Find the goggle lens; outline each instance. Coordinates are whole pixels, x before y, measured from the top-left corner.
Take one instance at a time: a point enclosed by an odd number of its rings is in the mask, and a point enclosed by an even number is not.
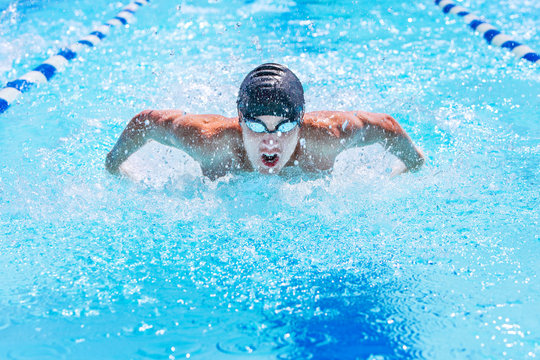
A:
[[[283,122],[278,125],[276,129],[279,132],[288,132],[294,129],[298,123],[297,121],[286,121],[288,122]]]
[[[250,119],[244,119],[246,126],[252,131],[256,133],[261,133],[268,132],[268,131],[265,125],[261,123],[253,121]]]
[[[300,123],[297,119],[292,121],[287,119],[277,125],[276,129],[270,132],[264,123],[257,119],[242,117],[243,120],[248,128],[252,131],[256,133],[269,133],[280,132],[284,133],[292,130]]]

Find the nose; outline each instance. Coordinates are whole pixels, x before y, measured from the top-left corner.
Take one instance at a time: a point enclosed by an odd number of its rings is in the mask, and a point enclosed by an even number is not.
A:
[[[262,143],[266,145],[273,145],[277,144],[277,136],[274,134],[265,133],[262,139]]]
[[[263,137],[261,142],[264,147],[271,149],[275,148],[279,148],[279,144],[277,140],[277,136],[274,134],[265,134]]]

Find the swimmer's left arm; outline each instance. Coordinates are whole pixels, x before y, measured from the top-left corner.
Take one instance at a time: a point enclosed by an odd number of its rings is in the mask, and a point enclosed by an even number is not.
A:
[[[378,142],[388,151],[397,157],[404,163],[405,167],[399,167],[393,170],[391,177],[407,171],[418,171],[426,161],[423,152],[415,146],[412,140],[394,118],[386,114],[372,113],[360,111],[353,112],[355,121],[352,121],[352,134],[359,145],[366,145]]]

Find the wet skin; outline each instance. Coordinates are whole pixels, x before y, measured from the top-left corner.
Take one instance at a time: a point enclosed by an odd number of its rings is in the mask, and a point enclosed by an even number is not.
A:
[[[286,133],[254,133],[238,117],[230,118],[218,115],[204,115],[188,114],[179,110],[146,110],[135,116],[126,127],[114,147],[108,155],[105,164],[108,171],[114,174],[119,174],[122,163],[150,139],[182,150],[195,159],[201,166],[204,175],[212,179],[217,178],[231,172],[244,171],[257,171],[263,173],[277,173],[285,167],[296,166],[306,172],[317,172],[331,169],[337,156],[346,149],[368,145],[378,142],[403,162],[404,166],[395,170],[393,175],[406,171],[417,171],[424,163],[424,156],[397,122],[390,115],[357,111],[321,111],[306,113],[303,118],[303,124]],[[271,132],[284,119],[276,116],[257,116]]]

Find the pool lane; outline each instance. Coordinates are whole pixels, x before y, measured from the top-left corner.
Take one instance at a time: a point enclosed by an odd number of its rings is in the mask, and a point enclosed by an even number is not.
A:
[[[495,27],[474,14],[470,10],[458,5],[451,0],[435,0],[435,4],[439,6],[445,14],[454,14],[459,16],[474,30],[480,33],[489,44],[506,49],[519,58],[526,60],[536,65],[540,65],[540,55],[528,46],[521,43],[509,36],[496,29]]]
[[[76,58],[77,53],[85,49],[94,47],[107,36],[111,28],[115,26],[127,25],[132,20],[135,13],[141,6],[148,4],[149,0],[136,0],[127,5],[111,19],[96,28],[86,36],[69,46],[64,48],[28,73],[15,80],[8,82],[4,88],[0,90],[0,114],[6,111],[12,103],[34,85],[48,82],[56,73],[63,70],[68,62]]]

